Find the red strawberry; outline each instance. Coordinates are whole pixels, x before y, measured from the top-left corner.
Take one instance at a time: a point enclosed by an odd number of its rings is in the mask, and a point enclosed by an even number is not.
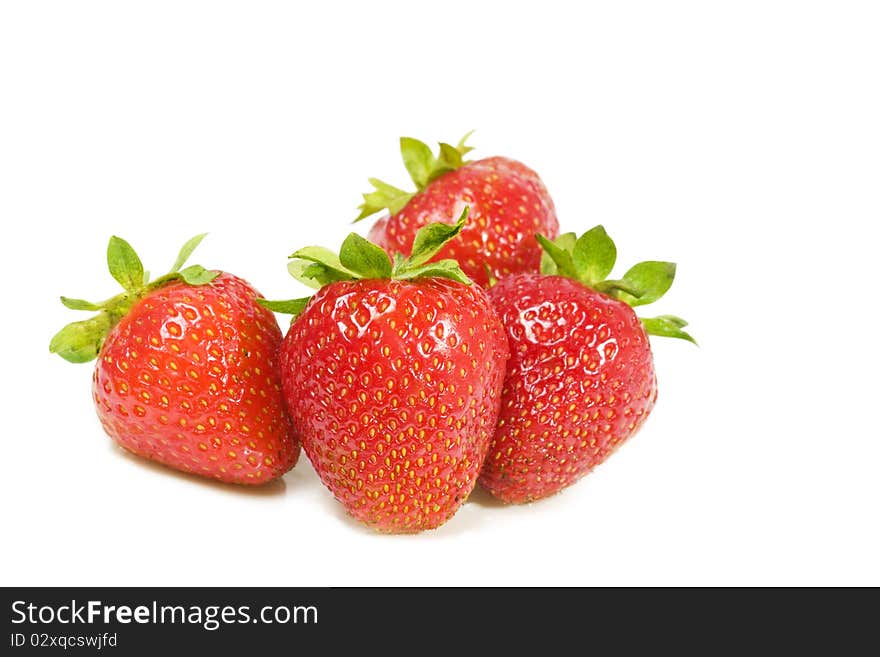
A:
[[[113,236],[108,247],[108,263],[112,276],[125,288],[125,292],[101,304],[62,298],[63,304],[72,309],[101,311],[93,318],[68,325],[53,338],[49,349],[71,362],[86,362],[97,358],[93,379],[93,394],[98,416],[107,434],[118,444],[133,453],[183,471],[233,483],[259,485],[282,475],[296,464],[300,448],[284,410],[277,364],[281,334],[273,314],[254,302],[259,293],[246,282],[228,273],[208,271],[198,265],[180,269],[202,238],[202,234],[186,243],[170,273],[149,284],[139,257],[126,241]]]
[[[473,149],[464,145],[467,135],[456,147],[441,142],[439,154],[436,158],[427,145],[415,139],[401,138],[400,145],[404,163],[417,189],[416,193],[409,193],[376,179],[369,179],[376,190],[365,195],[358,220],[387,209],[390,214],[374,225],[368,237],[391,254],[410,252],[417,231],[431,222],[446,222],[460,215],[466,205],[470,208],[470,222],[463,229],[459,238],[449,243],[437,256],[457,259],[466,275],[485,287],[492,276],[497,279],[512,273],[537,271],[542,252],[533,235],[538,232],[555,239],[559,229],[553,202],[538,175],[520,162],[500,156],[467,162],[462,157]]]
[[[353,233],[344,241],[339,256],[314,246],[295,252],[292,273],[307,284],[323,286],[312,299],[265,303],[276,311],[300,312],[283,341],[281,361],[282,382],[290,414],[306,453],[323,482],[354,517],[383,532],[413,532],[439,527],[459,509],[475,484],[496,424],[507,346],[503,330],[485,292],[466,278],[454,261],[426,262],[462,229],[463,220],[454,226],[434,223],[418,233],[412,256],[392,262],[382,249]]]
[[[666,292],[674,279],[675,264],[662,262],[643,262],[630,269],[620,281],[605,281],[616,260],[616,248],[600,225],[576,240],[574,234],[562,235],[555,243],[538,236],[549,256],[543,263],[544,274],[514,275],[501,280],[488,292],[506,330],[511,352],[504,385],[499,422],[479,482],[495,496],[509,503],[524,503],[551,495],[579,480],[640,428],[654,405],[657,389],[648,334],[693,339],[681,329],[687,324],[672,315],[639,320],[631,306],[653,302]]]

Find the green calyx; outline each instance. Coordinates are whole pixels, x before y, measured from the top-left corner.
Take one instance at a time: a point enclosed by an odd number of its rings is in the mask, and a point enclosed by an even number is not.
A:
[[[557,275],[567,277],[634,307],[649,304],[659,299],[669,290],[675,277],[676,263],[656,261],[645,261],[632,266],[620,279],[607,279],[616,263],[617,254],[616,245],[600,224],[579,237],[574,233],[566,233],[552,241],[541,235],[535,235],[543,250],[540,272],[547,275]],[[685,320],[671,315],[664,315],[653,318],[640,318],[647,332],[652,335],[680,338],[696,344],[694,338],[682,329],[688,324]]]
[[[428,145],[421,141],[408,137],[400,137],[400,151],[405,166],[418,191],[421,191],[434,180],[445,173],[456,170],[468,162],[462,158],[472,150],[466,143],[473,130],[462,138],[456,146],[441,142],[436,156]],[[397,214],[416,193],[402,190],[375,178],[370,178],[369,182],[374,187],[373,191],[363,194],[364,201],[359,207],[360,212],[355,222],[359,221],[377,212],[386,210],[391,214]]]
[[[205,236],[201,234],[190,239],[181,249],[170,271],[153,281],[149,281],[149,272],[145,271],[138,255],[128,242],[116,236],[111,236],[107,250],[107,263],[111,276],[123,287],[124,292],[102,302],[93,302],[61,296],[61,303],[72,310],[98,311],[97,315],[85,320],[71,323],[62,328],[52,339],[49,347],[50,351],[73,363],[83,363],[95,359],[108,333],[128,312],[133,304],[148,293],[170,282],[179,280],[191,285],[204,285],[215,279],[219,272],[212,272],[199,265],[183,267],[189,257]]]
[[[448,242],[459,234],[467,220],[469,209],[465,209],[455,224],[435,223],[429,224],[420,229],[415,236],[411,253],[407,258],[398,253],[393,259],[379,246],[352,232],[344,240],[338,254],[323,247],[311,246],[300,249],[289,257],[288,270],[292,277],[313,289],[319,289],[334,282],[373,279],[409,280],[426,277],[438,277],[450,279],[468,285],[473,283],[460,268],[456,260],[450,259],[428,262]],[[257,300],[260,304],[273,311],[297,316],[306,307],[311,296],[283,301]]]

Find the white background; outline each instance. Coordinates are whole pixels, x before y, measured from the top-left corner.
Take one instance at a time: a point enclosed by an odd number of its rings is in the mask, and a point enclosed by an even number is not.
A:
[[[530,2],[355,3],[177,2],[5,2],[0,9],[0,199],[3,317],[0,583],[8,585],[715,584],[880,584],[880,474],[876,236],[880,205],[880,23],[875,2]],[[643,431],[593,474],[559,496],[528,506],[506,509],[478,492],[444,528],[420,536],[380,536],[349,521],[305,459],[279,483],[254,491],[205,483],[126,456],[102,434],[90,401],[90,365],[69,365],[46,351],[51,334],[78,314],[61,307],[58,294],[100,299],[115,293],[103,259],[108,236],[115,233],[130,239],[153,272],[169,267],[180,244],[194,233],[211,231],[193,261],[243,275],[268,296],[286,298],[304,292],[285,272],[286,255],[311,243],[339,245],[370,175],[403,185],[397,137],[454,140],[474,127],[475,157],[501,153],[522,160],[540,172],[556,202],[563,230],[581,230],[602,222],[618,243],[622,266],[646,258],[678,261],[679,280],[655,310],[686,316],[702,347],[655,339],[660,401]]]

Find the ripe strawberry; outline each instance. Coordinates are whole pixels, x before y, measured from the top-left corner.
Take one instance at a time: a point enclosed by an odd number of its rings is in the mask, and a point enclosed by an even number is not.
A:
[[[409,193],[376,179],[369,179],[376,190],[365,195],[357,221],[387,208],[389,214],[374,225],[368,237],[391,254],[410,253],[417,230],[432,222],[449,222],[450,218],[459,216],[465,206],[469,206],[471,220],[463,229],[459,238],[449,243],[438,256],[457,259],[466,275],[485,287],[492,277],[498,279],[511,273],[537,271],[542,252],[533,235],[538,232],[555,239],[559,229],[553,202],[538,175],[520,162],[502,157],[492,157],[475,161],[464,161],[463,156],[473,149],[464,145],[467,136],[455,147],[441,142],[439,155],[435,158],[427,144],[411,138],[401,138],[400,147],[405,165],[417,189],[416,193]]]
[[[681,329],[687,324],[679,318],[667,316],[639,320],[631,307],[654,302],[668,290],[674,278],[675,264],[662,262],[643,262],[630,269],[621,280],[604,280],[615,264],[616,248],[600,225],[576,240],[574,234],[564,234],[555,243],[538,236],[548,255],[542,264],[542,273],[515,275],[500,280],[488,293],[506,328],[511,354],[504,385],[499,422],[479,482],[495,496],[509,503],[524,503],[551,495],[579,480],[641,427],[655,403],[657,388],[648,334],[694,340]]]
[[[97,413],[105,431],[120,446],[136,454],[182,471],[233,483],[259,485],[282,475],[296,464],[300,448],[284,410],[277,365],[281,334],[273,314],[254,302],[259,293],[246,282],[228,273],[208,271],[197,265],[180,269],[202,238],[202,234],[186,243],[170,273],[150,283],[138,256],[126,241],[113,236],[107,254],[110,272],[126,291],[100,304],[62,297],[63,304],[71,309],[100,311],[94,318],[66,325],[52,340],[49,350],[76,364],[98,358],[93,375],[93,394]]]
[[[502,327],[484,291],[469,281],[453,260],[427,261],[462,229],[464,217],[457,225],[431,224],[417,234],[412,256],[392,262],[379,247],[353,233],[343,242],[339,256],[315,246],[296,251],[291,272],[302,281],[321,288],[313,298],[263,304],[278,311],[299,313],[284,340],[281,355],[282,383],[291,417],[306,454],[322,480],[353,517],[383,532],[413,532],[439,527],[457,511],[474,487],[496,424],[507,346]]]

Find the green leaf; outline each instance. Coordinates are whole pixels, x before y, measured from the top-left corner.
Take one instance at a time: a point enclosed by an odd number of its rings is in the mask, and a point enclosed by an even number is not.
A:
[[[112,236],[109,242],[107,252],[108,267],[113,278],[127,291],[135,291],[143,287],[144,270],[141,260],[128,242],[116,236]]]
[[[577,236],[575,232],[570,232],[559,235],[554,241],[554,244],[567,251],[572,252],[577,241]]]
[[[182,267],[207,234],[206,232],[201,234],[197,235],[186,242],[181,249],[170,271],[171,272],[178,272]]]
[[[643,295],[644,291],[625,280],[618,280],[611,279],[595,283],[592,287],[596,290],[624,301],[631,305],[633,304],[626,300],[630,297],[637,299]]]
[[[620,298],[633,306],[649,304],[659,299],[668,291],[674,280],[676,269],[675,263],[656,261],[645,261],[635,265],[623,276],[622,281],[632,288],[641,291],[641,295],[636,298],[629,299],[625,295]]]
[[[470,151],[475,150],[471,147],[466,145],[466,142],[474,132],[474,130],[471,130],[462,137],[455,149],[463,156],[470,152]]]
[[[309,261],[296,259],[288,262],[287,267],[289,274],[295,279],[313,289],[319,289],[331,281],[322,279],[322,274],[327,270],[322,266]]]
[[[312,297],[304,297],[295,299],[280,301],[276,301],[259,298],[255,299],[259,304],[274,312],[293,315],[294,317],[299,315],[305,308],[308,304]]]
[[[355,233],[350,233],[343,242],[340,249],[339,259],[345,268],[357,274],[359,278],[374,279],[390,278],[392,270],[390,258],[382,248]]]
[[[353,278],[353,273],[343,266],[338,255],[329,249],[318,246],[308,246],[298,250],[289,256],[290,259],[298,259],[316,263],[339,275],[341,280]]]
[[[673,325],[679,328],[682,328],[688,325],[687,321],[679,317],[671,315],[663,315],[656,318]]]
[[[685,320],[671,315],[665,315],[652,318],[640,318],[643,324],[647,333],[650,335],[683,339],[691,342],[696,345],[697,343],[693,337],[681,329],[688,324]]]
[[[536,233],[535,237],[544,250],[548,255],[556,267],[556,274],[570,278],[577,279],[576,273],[572,259],[571,252],[559,246],[542,235]]]
[[[200,265],[192,265],[179,272],[180,278],[190,285],[197,286],[207,284],[216,278],[219,274],[219,272],[207,270]]]
[[[432,223],[423,227],[416,233],[413,243],[411,254],[402,265],[404,269],[420,266],[428,261],[441,250],[443,246],[458,235],[466,223],[469,213],[469,207],[466,206],[458,220],[455,224],[448,224],[440,222]]]
[[[60,298],[63,305],[70,309],[77,310],[94,311],[101,310],[102,306],[98,304],[84,300],[69,298],[62,296]]]
[[[576,233],[570,232],[558,236],[553,242],[557,246],[570,253],[571,253],[577,240]],[[542,249],[542,254],[540,268],[541,273],[547,275],[558,275],[558,270],[556,264],[548,252]]]
[[[440,143],[440,153],[430,174],[429,179],[429,183],[444,174],[455,170],[463,166],[463,162],[462,155],[457,148],[445,143]]]
[[[584,233],[576,242],[571,252],[574,266],[580,280],[589,286],[605,279],[611,272],[615,264],[617,253],[614,243],[607,234],[603,226],[599,225]]]
[[[359,207],[360,213],[354,221],[357,222],[377,212],[387,209],[390,214],[397,214],[409,201],[413,195],[375,178],[370,178],[369,181],[376,191],[363,194],[364,201]]]
[[[406,168],[412,180],[418,189],[422,190],[428,183],[435,165],[435,159],[429,146],[419,140],[408,137],[400,137],[400,151]]]
[[[103,312],[89,319],[72,323],[65,326],[52,338],[49,348],[50,352],[57,354],[66,360],[73,363],[82,363],[94,360],[97,356],[104,340],[112,325],[111,316]]]
[[[353,280],[356,276],[350,272],[342,272],[319,263],[311,262],[303,260],[292,260],[287,264],[288,271],[292,277],[305,285],[314,289],[319,289],[324,286],[337,281],[346,280]]]
[[[453,280],[468,285],[472,285],[472,280],[461,270],[458,262],[453,259],[445,259],[439,261],[426,264],[418,267],[408,268],[400,272],[396,272],[394,278],[402,280],[411,280],[416,278],[433,277],[439,277]]]

